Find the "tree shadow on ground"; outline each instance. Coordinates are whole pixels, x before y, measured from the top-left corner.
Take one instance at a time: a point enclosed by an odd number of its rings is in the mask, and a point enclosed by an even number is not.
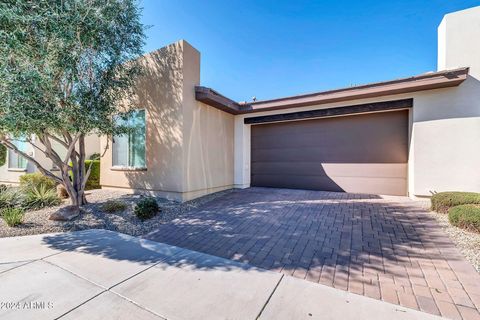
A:
[[[74,252],[97,256],[112,260],[121,261],[128,261],[140,264],[148,265],[157,264],[156,267],[165,268],[172,266],[194,269],[205,270],[209,270],[213,269],[226,271],[241,270],[247,270],[255,268],[249,265],[218,257],[144,239],[139,238],[112,231],[95,229],[49,235],[45,235],[41,242],[50,248],[64,252]]]
[[[319,281],[322,273],[333,282],[335,277],[352,275],[370,282],[380,274],[407,280],[411,271],[422,266],[428,267],[454,260],[464,260],[460,254],[435,220],[426,212],[425,208],[406,198],[329,192],[260,188],[251,188],[244,190],[238,190],[227,196],[219,198],[168,223],[164,224],[156,231],[146,236],[146,238],[234,260],[304,278],[313,271],[313,281]]]

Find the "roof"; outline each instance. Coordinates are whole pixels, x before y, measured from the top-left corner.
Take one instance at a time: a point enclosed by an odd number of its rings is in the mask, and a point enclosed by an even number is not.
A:
[[[244,114],[263,111],[285,109],[315,105],[353,100],[357,99],[370,98],[406,93],[458,86],[467,78],[469,68],[459,68],[457,69],[427,73],[411,77],[350,87],[326,91],[267,100],[244,103],[238,103],[222,95],[210,88],[199,86],[195,88],[197,100],[211,106],[232,114]]]

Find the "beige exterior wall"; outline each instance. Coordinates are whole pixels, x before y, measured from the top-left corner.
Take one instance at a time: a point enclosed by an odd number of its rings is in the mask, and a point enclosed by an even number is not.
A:
[[[194,87],[200,83],[200,53],[184,41],[180,41],[149,54],[141,59],[147,73],[139,80],[136,91],[135,104],[146,109],[146,171],[115,170],[112,166],[112,157],[111,142],[101,163],[101,183],[103,188],[122,188],[136,192],[145,192],[180,201],[184,201],[213,192],[231,188],[233,184],[233,116],[196,101]],[[106,146],[108,139],[102,138],[102,148]]]

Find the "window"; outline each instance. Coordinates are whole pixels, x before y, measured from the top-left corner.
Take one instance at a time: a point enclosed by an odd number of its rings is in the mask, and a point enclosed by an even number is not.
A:
[[[125,124],[133,130],[127,134],[114,136],[113,143],[113,166],[137,168],[146,168],[145,151],[145,135],[146,131],[145,120],[145,110],[138,110],[133,112]]]
[[[26,169],[27,167],[27,160],[13,151],[9,149],[8,154],[8,168],[13,169]],[[27,143],[25,141],[17,140],[12,140],[13,144],[21,151],[26,152],[27,147]]]

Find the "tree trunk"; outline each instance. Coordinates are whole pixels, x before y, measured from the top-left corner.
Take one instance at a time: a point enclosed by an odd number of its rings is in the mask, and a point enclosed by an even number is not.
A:
[[[41,152],[48,158],[60,169],[61,177],[57,176],[45,168],[31,155],[18,149],[16,145],[5,136],[0,136],[0,143],[33,163],[38,168],[41,173],[57,182],[62,184],[65,188],[69,196],[73,206],[78,207],[87,204],[84,190],[91,168],[85,169],[85,134],[79,133],[73,138],[67,131],[64,136],[65,141],[57,140],[61,142],[67,150],[67,154],[63,160],[53,148],[48,134],[38,134],[37,136],[45,149],[42,149],[31,140],[27,141],[37,150]],[[76,150],[78,142],[78,151]]]

